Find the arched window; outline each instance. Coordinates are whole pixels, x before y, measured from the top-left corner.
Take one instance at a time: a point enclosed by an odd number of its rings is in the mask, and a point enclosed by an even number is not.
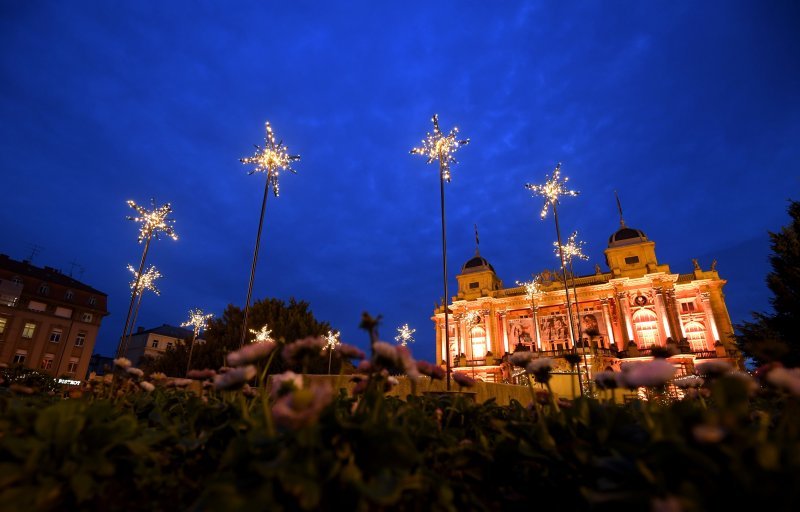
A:
[[[684,324],[684,330],[688,341],[693,352],[704,351],[708,350],[706,339],[706,329],[702,323],[696,321],[692,321]]]
[[[641,349],[650,348],[660,343],[659,340],[657,320],[656,314],[652,311],[646,308],[642,308],[635,312],[632,317],[634,325],[635,335],[637,344]]]
[[[472,359],[481,359],[485,358],[487,352],[485,331],[481,326],[476,326],[471,329],[472,355]]]

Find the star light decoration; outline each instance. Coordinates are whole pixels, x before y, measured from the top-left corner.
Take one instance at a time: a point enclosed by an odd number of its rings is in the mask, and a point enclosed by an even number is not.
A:
[[[564,264],[571,262],[573,258],[575,258],[586,261],[590,258],[582,252],[585,242],[577,240],[577,230],[568,237],[567,243],[562,245],[561,248],[563,252]],[[553,241],[555,256],[560,257],[559,245],[557,241]]]
[[[156,279],[162,277],[162,274],[152,265],[139,277],[138,273],[134,267],[130,264],[126,267],[133,275],[134,277],[130,284],[131,289],[136,294],[138,294],[145,290],[148,290],[154,293],[155,295],[160,296],[160,291],[156,288],[154,283]]]
[[[479,312],[472,310],[467,312],[464,318],[467,325],[472,326],[476,325],[479,322],[480,316]]]
[[[432,118],[433,126],[433,133],[427,133],[421,147],[411,149],[411,154],[426,156],[428,164],[438,160],[440,163],[441,178],[447,182],[451,182],[450,163],[457,163],[454,154],[460,147],[468,144],[470,139],[457,140],[458,128],[456,127],[452,128],[448,134],[444,135],[439,127],[438,118],[438,114],[434,114]]]
[[[275,197],[279,196],[279,170],[286,170],[296,174],[295,170],[291,168],[291,163],[300,159],[300,155],[288,155],[288,148],[284,145],[282,141],[276,143],[273,130],[269,122],[265,122],[266,135],[264,148],[255,145],[256,151],[253,156],[241,158],[240,161],[244,164],[251,164],[255,165],[255,169],[251,170],[248,174],[253,174],[257,172],[261,172],[266,173],[268,182],[272,187]]]
[[[560,172],[561,163],[558,163],[553,172],[552,176],[548,177],[543,185],[533,184],[528,183],[524,186],[533,193],[532,194],[541,196],[546,200],[540,213],[542,219],[546,218],[549,209],[551,205],[554,207],[558,204],[560,196],[577,196],[579,192],[567,189],[568,176],[561,179]]]
[[[516,281],[517,286],[524,287],[526,296],[529,300],[533,300],[537,294],[541,291],[540,277],[538,275],[534,275],[530,281]]]
[[[179,239],[173,228],[174,220],[167,217],[173,211],[169,202],[157,208],[154,199],[151,199],[152,210],[148,210],[142,206],[138,205],[132,200],[128,200],[127,204],[138,213],[138,217],[128,216],[127,219],[136,222],[141,223],[138,240],[139,244],[153,236],[158,239],[161,232],[174,240]]]
[[[253,343],[261,343],[274,341],[271,335],[272,330],[268,329],[268,325],[266,323],[261,329],[257,331],[250,328],[249,332],[255,335]]]
[[[323,351],[328,350],[334,351],[336,348],[340,343],[339,336],[340,338],[340,333],[337,331],[333,331],[329,330],[327,334],[323,336],[326,342],[325,346],[323,347]]]
[[[193,327],[194,337],[196,338],[200,331],[200,330],[205,329],[207,325],[207,321],[213,317],[213,314],[205,314],[201,309],[189,310],[189,319],[185,322],[181,324],[181,327]]]
[[[416,330],[410,328],[408,324],[405,324],[398,328],[397,329],[398,334],[395,338],[395,341],[402,346],[406,346],[410,343],[414,342],[413,334]]]

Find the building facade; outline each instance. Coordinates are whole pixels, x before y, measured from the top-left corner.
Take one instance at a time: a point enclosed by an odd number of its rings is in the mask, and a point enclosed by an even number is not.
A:
[[[85,376],[103,317],[107,315],[107,295],[50,267],[37,267],[26,261],[13,260],[6,255],[0,255],[0,364],[8,366],[18,364],[45,372],[53,376],[80,380]]]
[[[194,331],[183,328],[164,324],[160,326],[150,329],[145,329],[140,326],[134,334],[129,339],[124,356],[132,361],[133,363],[138,365],[145,356],[150,357],[160,357],[167,349],[192,339]],[[203,343],[203,340],[199,339],[195,343]]]
[[[738,355],[733,344],[733,331],[722,289],[726,282],[718,274],[715,263],[704,271],[694,259],[694,271],[688,274],[678,274],[656,259],[655,244],[641,231],[623,225],[611,236],[604,254],[609,271],[603,272],[597,264],[594,274],[581,276],[567,274],[573,322],[570,323],[561,271],[545,271],[538,275],[538,290],[527,290],[522,286],[506,288],[489,262],[478,253],[463,265],[458,276],[458,293],[450,303],[449,335],[444,334],[444,309],[438,306],[432,318],[436,326],[436,358],[444,363],[449,345],[453,370],[466,372],[487,381],[509,381],[508,365],[504,365],[504,355],[519,350],[530,350],[544,356],[559,356],[576,351],[584,356],[580,369],[586,377],[599,370],[617,369],[624,360],[646,359],[654,347],[670,347],[675,354],[671,359],[688,373],[699,359],[727,358],[735,361]]]

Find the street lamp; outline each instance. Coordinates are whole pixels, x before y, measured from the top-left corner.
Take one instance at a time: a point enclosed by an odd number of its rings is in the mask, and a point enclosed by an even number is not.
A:
[[[144,292],[148,290],[154,293],[155,295],[160,296],[160,292],[155,285],[155,280],[163,276],[153,265],[146,271],[140,277],[132,265],[128,264],[127,269],[135,276],[130,285],[133,294],[138,294],[138,298],[126,337],[129,340],[132,336],[137,320]]]
[[[328,350],[329,352],[329,361],[328,374],[332,373],[331,372],[332,353],[340,343],[339,339],[340,333],[337,331],[333,331],[329,330],[327,334],[323,336],[326,342],[325,346],[323,347],[323,351]]]
[[[181,327],[193,327],[193,334],[188,357],[186,373],[188,374],[190,368],[194,345],[199,332],[207,327],[207,321],[213,317],[213,314],[205,314],[201,309],[189,310],[189,319],[185,322],[181,324]]]
[[[443,341],[446,346],[447,391],[451,389],[451,351],[449,335],[449,327],[447,273],[446,238],[445,205],[444,183],[451,181],[450,164],[455,162],[454,154],[460,147],[469,143],[469,139],[457,140],[458,128],[454,127],[446,136],[441,132],[438,122],[438,115],[434,114],[432,118],[433,126],[433,133],[428,133],[419,148],[413,148],[409,153],[425,156],[428,164],[435,161],[439,162],[441,209],[442,243],[443,272],[445,336]]]

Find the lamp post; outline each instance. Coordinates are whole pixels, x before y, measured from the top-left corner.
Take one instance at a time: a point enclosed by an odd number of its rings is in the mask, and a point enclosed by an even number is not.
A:
[[[525,292],[526,296],[531,302],[533,337],[535,347],[540,351],[542,348],[538,333],[535,300],[536,295],[541,291],[540,276],[535,274],[530,281],[523,281],[525,282],[516,281],[516,284],[525,288]]]
[[[558,163],[551,176],[546,177],[545,183],[541,185],[528,183],[524,186],[533,193],[534,196],[538,195],[543,197],[545,201],[540,214],[541,219],[545,219],[549,210],[552,208],[557,238],[559,253],[559,257],[561,262],[563,283],[564,284],[568,318],[568,331],[574,348],[575,342],[573,327],[574,323],[573,321],[572,310],[567,281],[565,259],[561,237],[559,224],[557,207],[561,196],[577,196],[579,192],[568,189],[566,185],[568,180],[567,176],[561,179],[560,172],[561,163]],[[581,395],[583,395],[583,388],[580,378],[580,369],[578,374]]]
[[[584,242],[577,239],[577,230],[568,237],[567,243],[563,245],[560,249],[568,262],[570,273],[577,318],[578,332],[578,338],[583,344],[582,331],[582,324],[578,298],[576,288],[574,268],[573,263],[575,258],[586,261],[590,258],[583,253]],[[587,384],[589,382],[588,367],[588,362],[586,358],[586,351],[582,350],[583,354],[584,365],[586,369]],[[556,247],[556,255],[558,256],[560,247]],[[557,242],[554,242],[554,246],[557,246]]]
[[[337,331],[333,331],[329,330],[327,334],[323,336],[326,342],[325,346],[323,347],[323,351],[328,350],[329,354],[329,361],[328,374],[332,373],[331,372],[332,353],[340,343],[339,339],[340,333]]]
[[[128,206],[134,209],[138,213],[137,217],[128,216],[127,219],[141,224],[138,239],[139,243],[145,242],[141,261],[138,269],[128,311],[117,351],[117,357],[121,357],[125,354],[128,342],[127,335],[129,325],[140,285],[140,281],[143,275],[143,271],[151,242],[153,238],[159,239],[161,233],[175,240],[179,239],[173,228],[174,220],[167,217],[172,211],[171,205],[167,203],[159,207],[156,206],[154,199],[151,199],[152,210],[148,210],[131,200],[127,201]]]
[[[451,390],[451,355],[449,335],[449,328],[447,272],[445,202],[444,183],[451,181],[450,164],[455,162],[454,154],[460,147],[469,143],[469,139],[457,140],[458,128],[454,127],[446,136],[441,132],[438,122],[438,115],[434,114],[432,118],[433,126],[433,133],[428,133],[423,141],[421,147],[411,149],[411,154],[426,156],[428,165],[435,161],[439,161],[440,194],[441,202],[442,248],[443,272],[445,336],[443,341],[446,345],[446,363],[447,377],[446,381],[447,391]]]
[[[193,327],[193,334],[188,357],[186,373],[188,374],[190,368],[194,345],[199,332],[207,326],[207,321],[214,316],[211,314],[205,314],[201,309],[189,310],[189,319],[180,326],[183,327]]]
[[[245,345],[248,330],[247,326],[250,303],[259,250],[267,199],[271,187],[275,196],[279,197],[279,171],[284,170],[296,173],[291,167],[291,163],[300,159],[300,155],[288,155],[288,149],[281,140],[277,144],[270,123],[266,121],[265,126],[266,134],[264,147],[256,146],[256,153],[252,156],[239,159],[244,164],[252,164],[256,167],[247,174],[262,172],[267,174],[258,227],[248,287],[243,316],[243,323],[241,333],[240,347]]]
[[[126,339],[131,339],[136,323],[142,300],[143,295],[146,290],[152,291],[155,295],[160,296],[160,292],[155,286],[155,280],[163,276],[153,265],[140,277],[132,265],[128,265],[128,270],[134,275],[134,279],[130,284],[133,293],[138,295],[138,299],[134,311],[132,320],[129,327]],[[138,280],[138,288],[135,287]]]

